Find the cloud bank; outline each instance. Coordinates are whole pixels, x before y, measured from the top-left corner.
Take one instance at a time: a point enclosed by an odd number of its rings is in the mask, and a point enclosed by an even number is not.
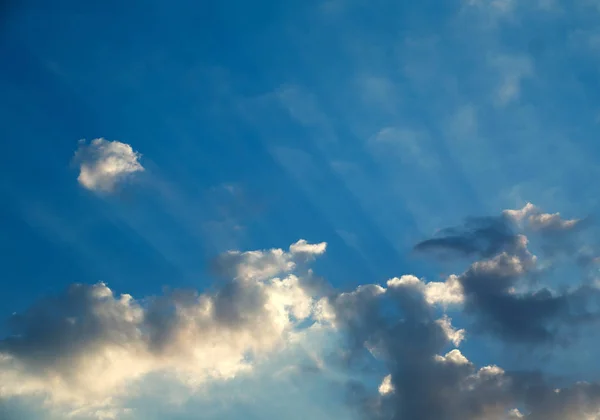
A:
[[[36,402],[49,419],[57,413],[79,419],[119,418],[126,419],[146,418],[145,405],[159,401],[168,413],[178,412],[185,401],[204,398],[207,418],[216,418],[235,407],[244,412],[243,396],[253,391],[265,397],[262,408],[280,406],[279,410],[298,410],[294,402],[306,401],[314,418],[326,418],[334,412],[355,419],[424,420],[528,419],[573,420],[600,416],[600,385],[586,382],[559,384],[541,371],[508,371],[492,362],[477,367],[460,348],[466,340],[477,340],[481,334],[492,335],[510,346],[552,344],[598,316],[598,288],[578,283],[560,293],[544,287],[538,258],[530,249],[521,222],[527,218],[533,233],[540,232],[540,222],[548,229],[571,229],[562,219],[545,217],[529,205],[523,209],[506,211],[496,218],[468,220],[465,227],[443,230],[438,236],[415,245],[420,252],[451,248],[459,258],[476,257],[462,272],[435,283],[409,274],[389,279],[385,284],[367,283],[346,292],[314,280],[309,263],[326,252],[327,243],[312,244],[302,239],[285,250],[230,251],[218,257],[212,266],[220,281],[206,292],[179,290],[139,299],[126,294],[119,295],[102,283],[92,285],[76,284],[58,296],[44,298],[8,320],[11,333],[0,341],[0,401],[2,406],[21,397]],[[315,392],[278,403],[268,399],[284,386],[296,392]],[[206,402],[216,386],[228,399],[220,409]],[[455,326],[448,311],[455,311],[465,325]],[[253,390],[232,392],[248,380]],[[536,285],[527,280],[536,272]],[[336,401],[336,392],[346,397]]]

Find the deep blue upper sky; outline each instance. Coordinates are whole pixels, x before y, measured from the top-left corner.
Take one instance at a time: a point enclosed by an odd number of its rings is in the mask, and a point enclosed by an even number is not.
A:
[[[599,7],[590,1],[430,0],[417,2],[377,0],[279,1],[109,1],[99,2],[26,0],[4,3],[0,25],[0,171],[0,248],[3,288],[0,298],[0,314],[3,318],[72,283],[107,282],[116,292],[142,296],[158,294],[164,286],[204,289],[213,283],[210,261],[227,249],[252,250],[288,246],[299,239],[328,243],[327,258],[316,262],[313,269],[339,289],[410,273],[434,279],[457,267],[440,266],[416,257],[411,251],[414,244],[444,227],[459,224],[465,216],[498,214],[505,208],[521,208],[528,200],[548,211],[575,218],[595,214],[598,206],[600,81]],[[148,175],[137,185],[126,186],[116,194],[100,197],[77,183],[78,167],[72,161],[79,140],[101,138],[129,143],[138,152]],[[485,360],[476,346],[472,360]]]

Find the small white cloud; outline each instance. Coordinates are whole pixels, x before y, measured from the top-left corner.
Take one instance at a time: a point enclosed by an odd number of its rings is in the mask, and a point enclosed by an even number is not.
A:
[[[219,273],[227,277],[233,277],[241,279],[254,280],[264,280],[282,274],[288,273],[295,269],[298,263],[310,261],[316,257],[325,253],[327,246],[325,242],[314,244],[309,243],[305,240],[301,239],[289,247],[289,253],[283,250],[278,248],[263,250],[248,251],[242,252],[236,250],[227,252],[218,257],[215,263],[215,267]]]
[[[579,219],[563,219],[559,213],[544,213],[537,207],[531,203],[527,203],[523,208],[514,210],[509,209],[503,211],[503,214],[517,224],[520,228],[527,228],[533,231],[552,231],[567,230],[573,228],[582,221]]]
[[[378,390],[380,395],[386,395],[390,394],[394,392],[394,386],[392,382],[392,377],[390,373],[389,375],[385,376],[379,386]]]
[[[452,275],[447,278],[445,282],[430,282],[425,285],[425,295],[426,301],[430,304],[453,305],[462,304],[464,301],[464,293],[463,288],[457,275]]]
[[[435,360],[440,363],[451,363],[455,365],[469,365],[470,361],[462,354],[460,350],[456,349],[453,349],[444,356],[436,355]]]
[[[445,282],[433,282],[425,283],[418,278],[412,275],[405,275],[399,278],[393,278],[387,281],[387,286],[391,288],[403,287],[411,287],[420,291],[429,305],[433,305],[438,304],[443,306],[461,304],[464,302],[464,295],[463,288],[459,280],[458,276],[454,275],[449,276]]]
[[[537,207],[532,204],[528,202],[523,208],[519,209],[509,209],[502,211],[505,216],[510,218],[517,223],[522,223],[528,215],[538,212]]]
[[[490,377],[496,377],[504,375],[505,371],[501,368],[495,365],[491,365],[489,366],[485,366],[479,369],[477,373],[478,376],[483,378]]]
[[[413,275],[404,275],[399,278],[395,277],[387,281],[387,285],[389,288],[408,287],[412,287],[420,289],[424,286],[420,279]]]
[[[108,141],[102,138],[96,138],[89,144],[82,140],[75,155],[75,161],[80,165],[80,172],[78,177],[78,181],[84,188],[98,192],[112,192],[117,185],[131,175],[135,173],[145,171],[139,160],[141,155],[133,149],[130,145],[117,141]]]
[[[323,242],[316,244],[309,244],[306,240],[302,239],[291,245],[289,249],[292,254],[296,254],[311,255],[315,256],[324,254],[326,250],[327,243]]]
[[[464,329],[457,329],[452,326],[451,322],[452,320],[448,316],[444,315],[441,319],[436,320],[436,322],[442,329],[446,335],[447,339],[451,342],[458,347],[465,338],[466,332]]]

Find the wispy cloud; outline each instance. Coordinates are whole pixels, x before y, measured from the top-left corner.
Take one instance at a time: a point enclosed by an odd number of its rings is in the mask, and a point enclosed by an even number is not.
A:
[[[490,65],[498,71],[500,80],[499,86],[496,91],[494,99],[495,103],[503,106],[513,101],[518,100],[521,94],[521,85],[524,79],[533,76],[533,66],[531,60],[526,56],[517,56],[497,55],[489,59]]]

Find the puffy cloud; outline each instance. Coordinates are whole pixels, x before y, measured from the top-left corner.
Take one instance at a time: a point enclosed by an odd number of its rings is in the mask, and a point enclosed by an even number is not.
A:
[[[257,383],[240,378],[258,378],[269,386],[257,404],[265,404],[256,415],[272,414],[280,402],[272,401],[284,384],[290,391],[299,375],[323,378],[327,373],[327,387],[346,382],[351,393],[350,407],[332,411],[348,417],[352,407],[365,419],[400,420],[417,418],[426,420],[567,419],[595,418],[600,408],[600,392],[595,384],[578,383],[555,392],[556,387],[541,375],[507,371],[494,364],[478,367],[458,348],[466,337],[466,330],[453,326],[451,318],[441,312],[448,305],[463,307],[485,331],[493,331],[503,338],[529,340],[552,333],[562,319],[587,314],[585,309],[573,313],[574,299],[585,302],[582,290],[556,295],[546,291],[516,293],[517,282],[537,267],[524,236],[515,234],[496,247],[497,253],[470,264],[463,274],[450,276],[443,282],[427,282],[412,275],[394,277],[382,285],[364,284],[351,291],[337,291],[312,284],[310,269],[304,278],[297,270],[305,262],[325,252],[326,245],[298,241],[287,250],[231,251],[217,259],[216,267],[225,278],[212,292],[174,291],[155,298],[136,299],[128,295],[117,295],[104,284],[73,286],[60,296],[43,299],[26,311],[10,318],[11,335],[0,341],[0,414],[3,400],[33,395],[46,399],[47,406],[71,407],[68,415],[75,419],[147,417],[149,409],[138,399],[137,405],[123,402],[142,397],[145,387],[158,381],[180,384],[174,391],[158,387],[150,397],[176,405],[200,388],[222,384],[222,403],[229,407],[225,412],[203,409],[207,419],[249,414],[244,401],[231,398],[254,391]],[[325,399],[331,390],[326,392],[310,379],[313,394]],[[475,242],[475,254],[488,255],[488,244]],[[328,417],[316,407],[311,407],[311,418]],[[201,400],[216,398],[209,392]],[[368,371],[378,376],[371,382]]]
[[[378,390],[381,395],[386,395],[394,392],[394,388],[392,382],[391,375],[386,375],[379,386]]]
[[[139,379],[158,373],[173,377],[191,387],[196,387],[210,380],[228,379],[252,370],[253,364],[266,355],[286,345],[298,325],[312,316],[316,302],[304,289],[300,278],[289,272],[295,255],[279,250],[256,251],[268,257],[271,266],[253,255],[236,261],[235,273],[240,273],[213,293],[198,293],[190,291],[175,291],[162,296],[137,300],[129,295],[116,295],[106,284],[74,285],[61,295],[41,300],[23,313],[14,315],[10,320],[11,335],[0,341],[0,398],[23,395],[43,395],[53,402],[70,406],[89,414],[113,409],[115,399],[128,394]],[[313,250],[312,245],[304,242],[303,246]],[[286,274],[283,278],[273,277],[279,274]],[[289,264],[279,264],[280,258]]]
[[[460,344],[464,333],[453,328],[449,318],[435,319],[433,309],[427,302],[420,282],[415,276],[405,276],[389,281],[389,288],[385,289],[374,286],[358,288],[355,292],[342,294],[332,299],[332,305],[336,312],[339,327],[348,333],[352,351],[359,353],[364,348],[385,364],[390,372],[377,388],[377,393],[354,386],[352,400],[366,419],[475,419],[505,413],[511,400],[510,381],[498,367],[490,366],[477,370],[457,348],[441,356],[441,352],[449,346]]]
[[[75,155],[75,162],[79,164],[80,172],[78,178],[78,182],[85,188],[94,191],[108,193],[112,192],[118,184],[134,173],[144,171],[144,167],[140,164],[139,159],[142,156],[129,145],[118,141],[108,141],[102,138],[96,138],[88,145],[84,140],[80,141],[79,148]]]
[[[442,353],[449,346],[458,346],[464,337],[464,331],[452,327],[450,318],[435,319],[432,304],[427,301],[425,284],[414,276],[407,275],[389,280],[387,289],[376,285],[366,285],[330,298],[338,327],[348,334],[350,352],[357,353],[365,350],[383,363],[389,372],[374,390],[354,382],[350,382],[351,402],[366,420],[400,420],[417,418],[427,420],[482,420],[516,418],[533,419],[596,419],[600,408],[600,395],[596,384],[578,384],[558,390],[539,374],[508,372],[495,364],[477,368],[458,348]],[[521,271],[522,261],[502,263],[500,258],[494,262],[478,267],[485,272],[510,277]],[[524,249],[521,258],[528,254]]]
[[[290,250],[291,254],[296,255],[303,255],[313,257],[313,256],[322,255],[326,250],[327,244],[324,242],[316,244],[309,244],[306,240],[302,239],[295,243],[290,246]]]
[[[391,288],[406,285],[414,287],[418,289],[423,293],[428,304],[432,305],[439,304],[443,306],[461,304],[464,300],[463,288],[457,276],[453,275],[449,276],[444,282],[431,282],[425,283],[414,276],[406,275],[399,278],[393,278],[387,281],[387,286]]]
[[[218,257],[214,263],[214,267],[218,273],[227,277],[233,277],[243,279],[263,280],[279,273],[286,273],[295,269],[298,263],[307,262],[324,253],[326,249],[326,243],[310,244],[306,240],[302,239],[289,246],[289,252],[279,249],[239,252],[241,251],[229,251]]]
[[[509,209],[502,211],[504,215],[518,224],[534,231],[542,232],[555,231],[560,231],[572,229],[581,224],[582,220],[578,219],[563,219],[560,215],[560,213],[543,213],[538,207],[528,202],[523,208],[514,210]]]
[[[573,228],[578,222],[573,220],[562,220],[558,214],[550,215],[543,213],[530,203],[518,210],[505,210],[500,217],[476,218],[468,219],[463,227],[445,229],[436,237],[417,244],[415,248],[422,252],[452,251],[456,255],[470,255],[484,257],[472,263],[460,276],[450,276],[446,282],[441,284],[430,283],[422,287],[429,303],[445,300],[449,303],[464,303],[466,312],[473,316],[478,332],[493,334],[514,341],[534,343],[548,343],[564,339],[565,329],[598,318],[600,313],[593,303],[598,297],[598,290],[584,284],[559,293],[544,287],[532,289],[532,285],[543,273],[539,267],[538,258],[530,252],[528,238],[514,229],[521,228],[544,234],[542,244],[543,250],[554,250],[565,245],[564,237],[549,235],[558,230],[563,231]]]

